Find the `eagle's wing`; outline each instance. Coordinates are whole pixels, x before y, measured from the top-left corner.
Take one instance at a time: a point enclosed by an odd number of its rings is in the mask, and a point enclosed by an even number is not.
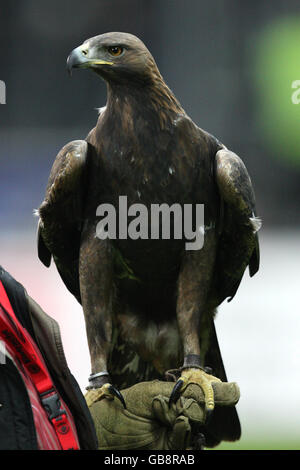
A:
[[[220,238],[216,264],[216,286],[218,301],[218,305],[227,297],[233,298],[238,288],[243,276],[245,269],[249,267],[250,276],[252,276],[259,270],[259,245],[257,232],[261,226],[261,220],[256,217],[255,197],[251,181],[249,175],[245,166],[241,159],[234,153],[224,148],[218,151],[215,158],[215,179],[218,187],[221,200],[221,205]]]
[[[90,144],[83,140],[77,140],[69,143],[62,148],[56,158],[51,171],[46,190],[45,198],[38,210],[39,217],[38,230],[38,257],[49,268],[52,256],[62,279],[69,291],[80,301],[80,295],[78,273],[78,263],[81,231],[83,220],[83,212],[85,196],[85,181],[88,155],[92,150]]]
[[[261,224],[260,220],[256,217],[255,200],[254,193],[249,175],[243,162],[237,155],[223,147],[215,156],[214,175],[221,202],[220,220],[218,229],[220,234],[216,262],[212,295],[214,308],[228,297],[233,298],[243,277],[244,272],[248,265],[251,276],[255,274],[259,267],[259,248],[257,232]],[[235,407],[216,407],[209,423],[205,428],[206,444],[210,447],[214,447],[223,440],[234,441],[240,438],[241,430],[239,419]],[[226,374],[223,363],[213,320],[211,320],[209,342],[209,346],[205,356],[205,363],[211,367],[214,375],[223,381],[227,382]]]

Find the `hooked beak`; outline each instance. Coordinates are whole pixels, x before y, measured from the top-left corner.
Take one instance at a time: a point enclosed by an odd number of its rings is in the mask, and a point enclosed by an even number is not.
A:
[[[96,65],[113,65],[113,62],[98,59],[94,59],[89,57],[89,51],[88,44],[84,44],[74,49],[68,57],[67,60],[67,69],[69,74],[72,75],[72,68],[85,68],[92,67]]]

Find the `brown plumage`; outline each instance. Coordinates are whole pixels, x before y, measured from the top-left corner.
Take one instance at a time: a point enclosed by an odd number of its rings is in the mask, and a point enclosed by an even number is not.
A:
[[[223,381],[227,380],[219,349],[213,321],[216,307],[225,299],[234,296],[247,266],[252,276],[257,271],[259,262],[257,231],[260,222],[255,217],[255,202],[250,178],[242,161],[215,138],[193,123],[165,83],[149,51],[141,41],[132,35],[123,33],[107,33],[88,40],[72,52],[68,60],[68,67],[90,67],[107,82],[107,104],[100,114],[96,126],[88,135],[85,141],[75,141],[68,144],[58,154],[51,172],[45,198],[39,210],[39,257],[47,266],[53,257],[64,283],[83,306],[93,374],[108,370],[113,383],[121,388],[142,380],[162,378],[167,369],[211,366],[214,375]],[[149,208],[151,204],[205,204],[205,240],[202,250],[185,251],[185,239],[156,240],[132,239],[101,240],[95,236],[99,219],[96,215],[98,204],[109,203],[117,208],[119,195],[127,195],[129,205],[140,202]],[[234,440],[239,438],[240,427],[235,408],[216,410],[205,432],[208,445],[215,445],[223,439]],[[102,376],[92,381],[93,386],[100,387],[108,378]]]

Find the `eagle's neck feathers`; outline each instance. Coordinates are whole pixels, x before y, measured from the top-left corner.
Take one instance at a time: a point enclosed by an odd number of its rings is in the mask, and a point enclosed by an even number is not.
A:
[[[130,119],[142,119],[151,123],[153,127],[160,130],[164,130],[171,126],[178,115],[185,114],[184,110],[157,70],[157,73],[152,74],[151,81],[136,86],[130,83],[114,84],[108,84],[107,103],[106,112],[114,116],[122,115],[122,121]]]

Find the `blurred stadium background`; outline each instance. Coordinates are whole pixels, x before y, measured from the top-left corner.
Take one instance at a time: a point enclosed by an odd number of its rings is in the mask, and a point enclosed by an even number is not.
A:
[[[256,193],[258,212],[264,223],[261,233],[261,270],[251,281],[247,272],[235,300],[220,307],[216,325],[229,380],[239,382],[241,397],[238,407],[243,429],[243,436],[239,443],[222,445],[218,448],[243,449],[300,449],[300,352],[299,277],[300,255],[299,244],[300,198],[300,104],[292,102],[293,82],[300,79],[300,3],[296,0],[284,0],[240,2],[236,0],[150,0],[66,0],[38,1],[0,0],[0,79],[6,83],[6,105],[0,105],[0,156],[1,160],[0,237],[0,263],[27,288],[29,294],[37,300],[47,313],[57,319],[61,327],[65,351],[70,368],[84,390],[90,370],[84,323],[80,307],[64,287],[53,266],[48,271],[37,259],[35,242],[36,224],[33,211],[41,202],[52,163],[59,149],[70,140],[84,138],[96,121],[97,113],[95,109],[105,104],[106,88],[93,73],[74,73],[71,80],[66,73],[65,62],[70,51],[89,37],[108,31],[125,31],[138,35],[152,52],[165,79],[189,114],[199,126],[209,131],[242,157],[250,173]]]

